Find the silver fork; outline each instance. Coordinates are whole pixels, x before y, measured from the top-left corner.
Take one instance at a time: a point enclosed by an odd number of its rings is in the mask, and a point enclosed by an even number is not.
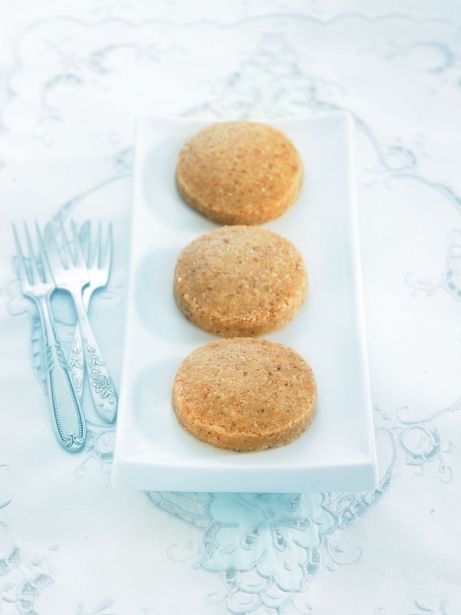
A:
[[[79,452],[84,445],[86,437],[86,425],[79,398],[75,391],[72,380],[61,344],[56,332],[51,314],[50,303],[50,298],[55,289],[55,283],[50,269],[44,244],[38,224],[35,224],[38,247],[38,258],[34,249],[28,227],[24,223],[24,229],[28,251],[28,267],[25,259],[16,227],[12,225],[17,255],[17,269],[22,292],[27,297],[34,301],[39,312],[44,342],[47,372],[46,376],[48,396],[53,426],[58,441],[68,452]]]
[[[82,296],[84,307],[87,313],[93,293],[98,289],[107,286],[110,273],[112,257],[112,226],[110,222],[103,242],[102,233],[102,226],[99,222],[96,238],[92,242],[92,233],[91,220],[88,223],[88,241],[85,249],[81,231],[79,235],[79,241],[83,251],[89,278],[89,283],[83,290]],[[83,348],[80,327],[76,326],[69,357],[69,365],[77,393],[81,398],[83,393],[84,373],[84,365]]]
[[[67,291],[71,295],[76,311],[81,334],[85,367],[88,376],[89,386],[95,409],[101,418],[107,422],[111,423],[115,421],[117,410],[117,394],[90,323],[83,299],[83,290],[90,283],[89,275],[80,243],[76,224],[72,221],[72,229],[74,249],[74,254],[61,221],[59,231],[63,241],[63,250],[60,251],[55,231],[48,234],[52,245],[49,254],[52,270],[57,288]]]

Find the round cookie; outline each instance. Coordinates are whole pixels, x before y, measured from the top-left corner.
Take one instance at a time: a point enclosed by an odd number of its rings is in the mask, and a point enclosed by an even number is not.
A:
[[[176,181],[179,192],[185,202],[213,221],[222,224],[257,224],[277,218],[296,200],[302,183],[303,173],[302,161],[292,142],[280,131],[266,124],[244,121],[235,121],[214,124],[202,130],[186,142],[179,155],[176,170]]]
[[[265,228],[249,226],[230,226],[217,229],[194,240],[181,252],[176,265],[174,280],[174,293],[178,307],[189,320],[206,331],[226,337],[239,337],[259,335],[281,327],[292,319],[304,302],[307,291],[307,275],[301,255],[290,241],[276,233]]]
[[[311,422],[314,416],[317,393],[316,383],[312,370],[300,355],[287,346],[266,340],[250,338],[235,338],[226,340],[213,341],[193,351],[182,363],[175,377],[173,392],[173,406],[179,421],[187,431],[199,439],[218,447],[240,451],[262,450],[267,448],[286,444],[299,436]]]

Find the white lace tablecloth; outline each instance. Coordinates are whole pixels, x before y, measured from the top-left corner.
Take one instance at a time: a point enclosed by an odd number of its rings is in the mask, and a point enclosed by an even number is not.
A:
[[[456,3],[388,2],[246,2],[206,3],[82,2],[78,14],[69,10],[72,3],[13,3],[0,19],[1,116],[0,333],[0,614],[83,615],[253,614],[456,615],[461,612],[461,428],[461,17],[456,23]],[[379,487],[371,493],[279,494],[232,494],[141,493],[112,490],[109,479],[114,433],[92,420],[87,450],[77,456],[67,455],[55,444],[41,383],[40,340],[35,312],[20,295],[11,264],[13,247],[9,221],[108,218],[115,226],[115,264],[109,287],[94,301],[94,322],[113,373],[119,379],[128,254],[127,231],[130,219],[133,127],[136,112],[213,118],[302,116],[336,109],[348,110],[356,120],[359,206],[369,353],[379,465]],[[63,305],[55,306],[66,326]]]

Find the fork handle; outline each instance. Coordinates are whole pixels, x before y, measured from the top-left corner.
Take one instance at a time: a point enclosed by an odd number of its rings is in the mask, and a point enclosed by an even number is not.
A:
[[[57,335],[51,315],[48,298],[43,296],[38,302],[45,344],[45,350],[47,371],[46,375],[48,396],[53,426],[58,441],[64,449],[70,452],[78,452],[83,448],[86,438],[86,425],[79,398],[76,393],[61,343]]]
[[[117,394],[113,382],[106,365],[94,334],[80,293],[75,293],[73,296],[78,318],[82,341],[85,363],[85,367],[88,378],[89,386],[94,406],[96,411],[103,420],[110,423],[114,423],[117,412]]]
[[[70,353],[68,359],[69,371],[70,371],[75,391],[81,401],[83,396],[84,374],[84,368],[83,347],[80,329],[77,322],[74,332]]]
[[[83,395],[84,377],[85,372],[84,367],[83,347],[81,331],[77,321],[77,323],[74,331],[70,354],[68,359],[70,372],[72,377],[75,390],[80,400],[82,400]],[[83,305],[86,312],[87,312],[92,294],[92,289],[88,286],[83,289]]]

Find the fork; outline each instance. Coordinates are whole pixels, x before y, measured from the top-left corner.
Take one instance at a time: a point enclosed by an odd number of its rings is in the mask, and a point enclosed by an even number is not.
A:
[[[78,324],[81,334],[85,367],[88,377],[90,391],[95,409],[101,418],[107,422],[111,423],[115,421],[117,410],[117,394],[90,323],[83,299],[83,291],[89,284],[90,280],[82,249],[79,240],[77,226],[73,220],[71,224],[74,248],[73,253],[62,222],[58,225],[63,242],[63,251],[59,249],[56,232],[49,232],[49,238],[51,246],[49,253],[50,262],[57,288],[67,291],[71,295],[77,314]]]
[[[111,267],[112,253],[112,225],[109,224],[104,243],[102,237],[102,226],[99,222],[96,238],[92,244],[92,233],[91,220],[88,223],[88,238],[87,247],[84,254],[89,278],[89,283],[83,290],[82,294],[84,307],[87,313],[89,308],[90,301],[95,290],[106,286],[108,281]],[[82,398],[84,378],[84,367],[83,348],[80,327],[76,326],[69,356],[69,365],[77,394]],[[83,251],[84,249],[81,231],[78,238]]]
[[[38,247],[38,258],[34,249],[28,227],[24,223],[24,230],[28,251],[28,268],[16,227],[13,223],[13,231],[16,248],[16,254],[17,270],[22,293],[36,304],[39,314],[44,342],[47,370],[46,375],[47,389],[52,421],[56,437],[61,446],[70,452],[78,452],[83,448],[86,437],[86,425],[79,398],[76,393],[61,344],[56,332],[51,314],[50,298],[56,287],[50,268],[41,232],[36,221],[35,225]]]

